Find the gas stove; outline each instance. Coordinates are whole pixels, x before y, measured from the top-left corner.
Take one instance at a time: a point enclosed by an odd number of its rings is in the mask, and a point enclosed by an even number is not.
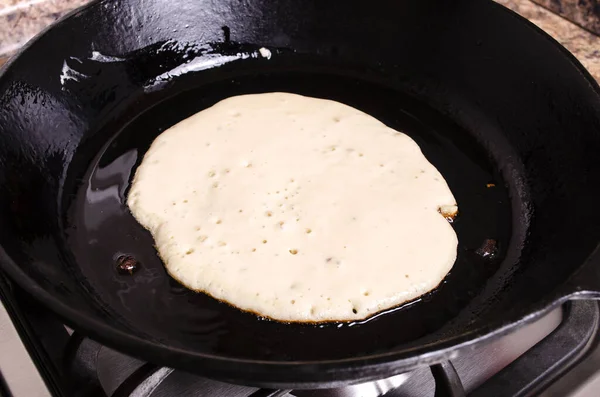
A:
[[[229,384],[138,360],[104,346],[70,329],[0,274],[0,351],[0,396],[25,397],[47,396],[158,397],[174,396],[283,397],[391,397],[524,396],[538,395],[546,397],[562,396],[579,397],[595,397],[600,384],[600,347],[598,349],[600,313],[598,304],[593,301],[573,301],[553,311],[531,324],[447,362],[430,367],[424,367],[386,379],[335,389],[311,390],[269,390]]]

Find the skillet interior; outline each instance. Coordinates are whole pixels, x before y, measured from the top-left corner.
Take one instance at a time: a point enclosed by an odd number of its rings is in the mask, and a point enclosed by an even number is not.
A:
[[[273,73],[226,78],[219,73],[220,80],[177,95],[147,110],[115,135],[115,123],[97,135],[93,143],[84,143],[74,157],[65,192],[75,193],[70,186],[77,190],[74,200],[68,195],[63,207],[68,211],[66,222],[69,247],[81,269],[82,282],[113,315],[134,332],[184,348],[236,357],[290,361],[348,358],[360,355],[384,352],[402,346],[436,330],[459,312],[496,270],[509,243],[511,222],[510,201],[501,177],[485,154],[467,134],[431,110],[386,87],[363,81],[358,77],[342,77],[339,68],[323,66],[330,74],[315,74],[306,69],[284,74],[276,65]],[[366,321],[345,324],[313,325],[285,324],[262,320],[207,297],[187,290],[169,277],[155,251],[152,238],[133,218],[126,205],[126,196],[134,171],[155,136],[174,123],[223,98],[259,90],[283,90],[334,99],[356,106],[399,130],[409,133],[423,149],[425,154],[444,175],[460,205],[461,215],[453,225],[459,236],[459,254],[451,274],[435,292],[402,308]],[[125,254],[138,258],[144,265],[133,277],[117,274],[114,259]],[[496,258],[484,258],[474,252],[489,238],[499,241],[500,252]],[[125,124],[131,120],[131,114],[119,111]],[[76,172],[86,169],[78,164],[88,165],[85,175]],[[256,63],[264,70],[264,59]],[[170,91],[177,92],[182,87],[173,87]],[[95,142],[105,143],[101,150]],[[240,74],[241,66],[233,73]]]
[[[276,378],[300,381],[357,379],[357,371],[368,363],[394,362],[399,372],[405,359],[474,338],[548,305],[558,296],[551,293],[576,270],[598,243],[600,216],[593,205],[599,200],[600,165],[594,158],[600,147],[600,103],[597,88],[561,49],[529,25],[490,2],[456,2],[451,5],[430,1],[385,2],[365,13],[360,3],[280,2],[275,5],[254,1],[208,4],[185,2],[176,11],[159,1],[140,4],[133,0],[117,4],[98,2],[48,31],[14,61],[0,78],[1,190],[0,240],[5,251],[3,267],[25,288],[93,335],[117,347],[170,364],[240,380],[251,377],[254,383]],[[376,323],[344,329],[346,341],[319,352],[320,341],[311,349],[287,345],[286,327],[272,330],[274,346],[250,348],[252,337],[226,339],[200,341],[196,327],[205,327],[202,319],[186,328],[169,328],[160,312],[129,315],[123,304],[140,298],[135,292],[114,300],[113,274],[102,271],[107,262],[76,262],[91,251],[82,249],[83,234],[65,232],[82,218],[63,219],[66,204],[79,202],[73,195],[92,159],[106,141],[134,117],[172,93],[200,85],[204,88],[174,98],[178,112],[156,111],[166,118],[158,123],[164,127],[230,93],[282,89],[335,98],[364,109],[421,140],[424,151],[456,189],[465,189],[463,201],[471,200],[468,188],[450,170],[450,157],[439,156],[440,148],[456,147],[455,165],[474,163],[465,168],[477,183],[490,178],[506,183],[512,210],[511,241],[505,245],[502,240],[510,234],[507,207],[481,204],[478,218],[500,236],[505,252],[502,262],[472,273],[456,268],[456,286],[449,282],[437,293],[450,299],[442,305],[432,299],[375,321],[386,324],[383,344],[376,333],[349,342]],[[279,50],[271,60],[247,59],[181,76],[163,75],[196,55],[203,66],[227,61],[263,46]],[[130,142],[126,139],[153,117],[144,116],[127,126],[101,163],[132,146],[142,152],[157,131]],[[205,351],[250,358],[243,369],[202,355]],[[316,339],[335,340],[338,329],[294,329],[292,333],[305,333],[303,341],[319,333]],[[278,360],[307,359],[315,362],[272,368],[266,364]],[[486,233],[473,231],[473,242],[469,242],[470,227],[463,248],[475,248]],[[354,356],[354,360],[325,364],[318,360]],[[120,175],[101,183],[125,186]],[[230,322],[244,323],[243,315],[231,313]],[[507,202],[500,182],[495,199]],[[362,356],[380,352],[393,353],[375,358]],[[287,72],[269,74],[268,68]],[[117,282],[125,286],[135,278]]]

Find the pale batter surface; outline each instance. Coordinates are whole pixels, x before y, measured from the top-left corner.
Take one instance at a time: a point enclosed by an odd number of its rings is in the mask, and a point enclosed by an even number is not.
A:
[[[406,135],[389,128],[371,116],[341,103],[286,93],[269,93],[231,97],[178,123],[156,138],[136,172],[127,203],[136,219],[153,234],[157,249],[170,275],[189,288],[206,293],[241,309],[280,321],[303,322],[341,321],[361,319],[411,300],[435,288],[455,263],[458,240],[453,228],[439,211],[456,213],[456,202],[442,175],[428,162],[415,142]]]

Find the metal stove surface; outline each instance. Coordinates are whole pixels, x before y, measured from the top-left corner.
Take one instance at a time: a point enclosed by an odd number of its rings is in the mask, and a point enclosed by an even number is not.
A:
[[[599,310],[596,302],[578,302],[555,310],[533,323],[486,345],[462,354],[447,365],[458,377],[464,389],[462,393],[444,395],[494,396],[539,395],[546,397],[568,396],[573,397],[596,397],[600,379],[600,348],[591,348],[598,326]],[[435,379],[429,366],[383,380],[331,390],[267,390],[229,384],[166,368],[159,368],[84,339],[88,348],[98,349],[94,372],[105,396],[148,396],[155,397],[180,396],[206,397],[210,396],[257,397],[389,397],[437,396]],[[18,337],[12,322],[0,304],[0,373],[4,378],[5,387],[13,397],[46,396],[57,394],[49,391],[47,378],[41,376]],[[569,364],[588,351],[593,352],[570,371]],[[3,391],[0,386],[0,397]]]
[[[491,343],[466,355],[457,357],[453,363],[467,393],[471,392],[554,330],[562,321],[563,309],[557,309],[536,322],[512,334]],[[410,372],[379,381],[334,389],[310,390],[298,390],[287,392],[281,396],[310,397],[373,397],[384,396],[429,397],[435,394],[435,381],[428,366]],[[200,397],[217,396],[246,397],[253,396],[259,389],[227,384],[176,371],[156,387],[151,397],[164,397],[176,395]],[[145,363],[104,347],[99,360],[98,372],[101,383],[107,394],[112,395],[127,377]]]

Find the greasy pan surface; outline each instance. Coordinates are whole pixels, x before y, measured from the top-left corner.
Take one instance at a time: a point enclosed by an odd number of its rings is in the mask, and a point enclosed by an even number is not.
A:
[[[571,296],[593,297],[600,286],[594,259],[584,264],[600,240],[600,215],[595,204],[600,201],[600,101],[597,85],[571,56],[536,28],[492,2],[389,1],[365,8],[364,2],[260,1],[179,2],[129,0],[120,2],[95,2],[48,30],[6,67],[0,79],[0,236],[2,267],[14,280],[76,327],[110,345],[150,360],[233,381],[265,385],[324,386],[397,373],[421,362],[435,362],[452,355],[458,346],[476,342],[524,321]],[[154,137],[178,121],[230,95],[284,90],[350,104],[411,135],[447,180],[458,201],[461,215],[454,225],[459,237],[458,261],[439,289],[415,302],[360,323],[312,326],[264,321],[184,288],[168,277],[156,255],[150,235],[133,220],[124,202],[133,173]],[[114,259],[123,253],[141,260],[141,269],[132,276],[117,274]],[[497,256],[484,258],[476,251],[487,238],[498,241]],[[273,52],[270,60],[256,54],[263,45]]]

